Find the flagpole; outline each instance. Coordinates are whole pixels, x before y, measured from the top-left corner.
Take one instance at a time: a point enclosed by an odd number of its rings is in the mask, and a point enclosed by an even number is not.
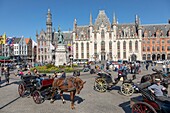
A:
[[[6,50],[6,45],[4,43],[4,65],[5,67],[5,62]]]
[[[32,65],[34,68],[34,45],[32,48]],[[33,44],[33,43],[32,42],[32,44]]]

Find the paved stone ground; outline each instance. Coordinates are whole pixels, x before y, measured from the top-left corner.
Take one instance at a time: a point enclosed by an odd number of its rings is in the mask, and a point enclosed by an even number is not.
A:
[[[62,104],[62,102],[59,98],[52,104],[51,105],[49,100],[47,100],[41,104],[35,104],[31,96],[29,99],[28,97],[20,98],[18,94],[17,89],[19,81],[19,80],[20,79],[13,75],[11,75],[10,83],[11,84],[6,86],[3,82],[1,89],[0,87],[0,113],[127,113],[131,112],[129,105],[130,98],[140,95],[138,94],[133,94],[132,96],[128,97],[122,95],[118,93],[119,87],[121,84],[121,82],[116,85],[111,92],[100,93],[93,90],[94,81],[96,76],[95,74],[91,75],[88,73],[81,73],[81,77],[86,83],[83,90],[82,90],[80,94],[75,96],[77,97],[75,99],[76,109],[71,111],[69,97],[69,93],[65,93],[64,96],[66,100],[66,104]],[[135,82],[140,81],[141,76],[145,74],[153,72],[151,70],[151,69],[148,71],[144,70],[138,75],[137,76],[137,80],[136,78]],[[117,77],[117,73],[113,72],[112,73],[113,78]],[[158,66],[156,68],[160,69],[162,67]],[[131,75],[129,75],[130,79]]]

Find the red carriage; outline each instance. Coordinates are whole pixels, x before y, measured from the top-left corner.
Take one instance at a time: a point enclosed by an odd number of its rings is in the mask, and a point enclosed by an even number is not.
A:
[[[26,95],[30,95],[32,96],[34,101],[36,104],[40,104],[44,102],[44,100],[52,98],[51,97],[51,87],[54,79],[49,78],[45,78],[41,81],[41,85],[40,86],[38,85],[37,84],[36,76],[26,75],[22,77],[21,76],[21,80],[22,80],[19,85],[18,88],[18,92],[21,97],[24,97]]]
[[[157,98],[156,97],[155,95],[150,92],[151,91],[146,88],[152,84],[148,81],[148,82],[143,83],[138,86],[139,90],[139,92],[143,95],[141,96],[131,98],[130,103],[130,105],[132,109],[132,113],[169,113],[170,111],[170,102],[168,101],[163,101]]]

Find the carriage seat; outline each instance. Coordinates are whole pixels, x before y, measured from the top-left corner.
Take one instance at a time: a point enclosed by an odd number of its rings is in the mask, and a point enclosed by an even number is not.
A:
[[[55,79],[45,79],[41,81],[41,87],[51,86],[54,80]]]
[[[125,83],[132,83],[132,79],[126,79],[122,82]]]

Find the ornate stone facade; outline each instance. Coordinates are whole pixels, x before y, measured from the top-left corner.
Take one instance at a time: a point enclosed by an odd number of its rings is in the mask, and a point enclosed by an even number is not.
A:
[[[141,54],[142,30],[140,27],[140,22],[138,16],[136,16],[135,21],[134,23],[124,24],[119,24],[118,25],[116,16],[114,14],[112,23],[110,23],[109,19],[106,14],[104,10],[100,10],[96,20],[95,19],[94,25],[92,21],[92,16],[90,13],[90,21],[89,25],[82,26],[78,26],[76,20],[74,21],[73,36],[73,43],[74,53],[73,58],[79,60],[79,59],[84,60],[82,59],[87,60],[86,59],[94,61],[95,60],[117,60],[122,59],[131,61],[136,60],[142,60]]]

